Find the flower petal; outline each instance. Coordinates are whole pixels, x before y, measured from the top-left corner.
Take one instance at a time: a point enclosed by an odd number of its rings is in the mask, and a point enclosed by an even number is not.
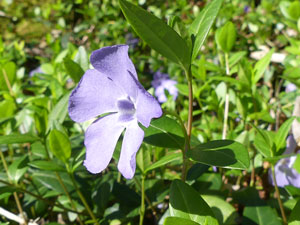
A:
[[[117,123],[118,115],[116,114],[112,114],[107,116],[102,117],[91,125],[90,125],[85,134],[85,138],[84,142],[86,147],[86,158],[84,162],[85,167],[92,173],[99,173],[105,169],[108,165],[111,159],[117,142],[121,134],[125,127]]]
[[[104,113],[117,111],[116,102],[119,97],[126,94],[121,92],[123,91],[115,85],[113,81],[103,74],[96,70],[87,70],[81,79],[77,86],[73,91],[69,99],[69,105],[68,109],[69,113],[71,119],[77,122],[83,122],[93,118]]]
[[[126,129],[123,141],[122,146],[120,157],[118,164],[118,169],[121,173],[126,179],[131,179],[134,175],[136,167],[136,154],[139,149],[144,137],[144,131],[138,126],[137,122],[132,122]]]
[[[137,74],[134,66],[128,55],[128,45],[116,45],[112,46],[104,47],[100,49],[93,52],[90,58],[91,63],[95,69],[105,74],[109,77],[121,88],[123,88],[126,93],[130,96],[135,99],[137,95],[135,85],[130,77],[129,72],[137,79]]]
[[[158,118],[162,116],[162,110],[160,105],[157,101],[150,93],[146,91],[140,83],[138,83],[139,88],[138,93],[136,105],[136,113],[138,121],[144,126],[149,127],[152,118]]]

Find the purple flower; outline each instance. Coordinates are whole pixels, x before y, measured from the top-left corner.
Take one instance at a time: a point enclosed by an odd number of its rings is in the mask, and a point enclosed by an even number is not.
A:
[[[244,12],[247,13],[250,11],[250,8],[247,4],[244,8]]]
[[[162,72],[158,71],[154,74],[154,79],[151,84],[155,89],[155,95],[158,99],[159,102],[162,103],[167,101],[167,96],[166,98],[165,90],[167,90],[172,97],[173,95],[173,100],[176,100],[178,94],[178,90],[176,86],[177,82],[173,80],[171,80],[168,74],[160,73]]]
[[[72,119],[77,122],[81,122],[86,121],[100,115],[102,116],[89,126],[85,134],[86,157],[84,164],[91,173],[98,173],[104,170],[108,165],[112,157],[117,142],[124,129],[126,129],[123,140],[120,157],[118,164],[118,169],[126,179],[131,179],[135,173],[136,163],[135,156],[143,140],[144,134],[143,130],[138,126],[139,121],[143,126],[148,127],[152,118],[158,118],[163,114],[160,106],[153,96],[148,93],[139,82],[136,71],[133,64],[128,55],[128,45],[116,45],[102,48],[93,52],[90,58],[91,63],[95,69],[87,70],[80,81],[78,85],[73,91],[69,100],[69,114]]]
[[[286,86],[285,91],[285,92],[290,93],[288,92],[293,92],[293,91],[297,90],[297,86],[295,84],[291,83],[290,83]]]
[[[38,67],[33,70],[29,72],[29,77],[33,77],[36,73],[44,73],[42,70],[41,66]]]
[[[296,159],[296,156],[294,156],[285,158],[279,160],[275,166],[275,173],[277,184],[279,187],[283,187],[287,185],[292,185],[296,187],[300,188],[300,175],[294,168],[293,170],[293,165]],[[287,148],[284,154],[289,154],[293,153],[297,145],[292,135],[290,135],[287,139]],[[274,184],[273,178],[271,172],[272,171],[269,171],[269,178],[272,184],[273,186]]]

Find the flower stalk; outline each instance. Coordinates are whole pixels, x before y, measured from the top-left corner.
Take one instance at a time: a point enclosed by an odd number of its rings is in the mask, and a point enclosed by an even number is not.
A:
[[[287,222],[287,220],[283,206],[283,204],[280,197],[280,193],[278,187],[275,174],[275,170],[274,165],[271,165],[272,176],[273,178],[275,190],[277,197],[278,202],[280,209],[283,221],[283,224],[285,225],[289,224]]]
[[[229,106],[229,96],[227,84],[226,85],[226,90],[224,112],[224,120],[223,127],[222,138],[223,140],[226,139],[227,131],[228,118]],[[226,75],[227,77],[230,73],[229,64],[228,56],[228,53],[225,53],[225,61]]]

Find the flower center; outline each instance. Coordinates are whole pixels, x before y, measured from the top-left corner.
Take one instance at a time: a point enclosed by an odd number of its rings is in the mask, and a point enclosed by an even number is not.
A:
[[[136,110],[135,107],[134,103],[132,102],[130,98],[126,98],[128,99],[119,99],[117,102],[118,113],[120,114],[119,119],[119,121],[123,122],[127,122],[132,120],[133,118],[134,120]]]

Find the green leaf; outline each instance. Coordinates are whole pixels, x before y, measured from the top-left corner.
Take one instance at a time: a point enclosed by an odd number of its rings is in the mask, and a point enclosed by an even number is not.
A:
[[[178,217],[167,217],[164,222],[163,225],[199,225],[199,223],[194,222],[194,221]]]
[[[234,45],[236,40],[236,31],[235,26],[232,22],[228,21],[224,26],[218,29],[215,36],[217,44],[218,44],[219,48],[223,51],[227,53],[229,53]]]
[[[210,195],[200,195],[211,208],[214,213],[214,214],[218,220],[219,224],[235,224],[235,221],[238,216],[239,216],[234,207],[230,204],[224,200],[219,197],[214,196]]]
[[[55,123],[63,123],[68,112],[68,102],[70,94],[70,92],[68,93],[66,93],[57,103],[51,111],[49,115],[49,119],[47,132],[52,128],[54,128]]]
[[[163,157],[159,160],[151,165],[145,169],[145,173],[157,168],[158,168],[167,164],[176,160],[178,160],[182,159],[182,153],[180,152],[176,153],[172,153]]]
[[[293,167],[300,175],[300,154],[297,154],[297,157],[293,165]]]
[[[51,131],[49,135],[49,145],[50,149],[55,156],[59,159],[65,163],[67,162],[71,155],[71,145],[68,137],[63,133],[55,129]]]
[[[10,177],[10,179],[17,183],[26,172],[28,168],[27,164],[28,160],[28,159],[27,155],[22,156],[24,157],[19,158],[12,163],[9,167],[8,169],[8,173]]]
[[[84,72],[80,65],[72,60],[67,58],[65,59],[64,60],[64,65],[68,74],[72,78],[75,83],[78,83],[83,75],[84,73]]]
[[[202,224],[217,225],[218,221],[214,218],[214,214],[208,205],[201,197],[199,193],[187,184],[179,180],[174,180],[171,185],[170,192],[170,201],[169,205],[170,209],[170,215],[173,216],[191,220],[198,223]]]
[[[145,134],[144,141],[149,144],[160,147],[170,148],[177,149],[183,149],[184,147],[185,141],[184,134],[181,127],[175,120],[170,118],[166,116],[164,116],[158,119],[154,120],[153,120],[148,128],[143,128],[145,132]]]
[[[9,90],[7,84],[7,80],[12,88],[15,79],[16,77],[16,64],[13,62],[7,62],[6,64],[2,65],[0,65],[0,90],[4,90],[7,91]]]
[[[272,157],[273,140],[272,136],[274,136],[274,134],[272,132],[264,130],[258,128],[253,125],[254,128],[256,129],[257,133],[254,140],[254,145],[259,152],[265,157]]]
[[[256,84],[262,77],[265,71],[269,65],[270,63],[271,58],[274,52],[274,49],[272,49],[262,58],[255,64],[254,69],[254,79],[252,83],[252,84]]]
[[[247,52],[245,51],[239,51],[241,52],[237,52],[231,55],[229,59],[229,67],[231,68],[237,63],[245,56],[247,55]]]
[[[291,117],[282,124],[276,133],[275,136],[274,140],[276,148],[276,152],[273,154],[276,155],[276,153],[280,153],[280,149],[285,148],[286,143],[286,139],[289,132],[291,128],[292,122],[294,121],[295,117]]]
[[[35,168],[37,168],[42,170],[59,171],[66,171],[65,168],[52,161],[36,160],[38,161],[33,161],[29,163],[29,165]]]
[[[282,224],[278,218],[278,216],[275,209],[273,209],[269,206],[246,206],[244,210],[243,215],[245,219],[243,221],[243,225],[250,225],[254,224],[267,225],[280,225]]]
[[[237,142],[230,140],[217,140],[198,145],[187,152],[187,156],[193,160],[207,165],[236,169],[246,169],[249,167],[250,163],[249,155],[247,149],[241,144]]]
[[[291,214],[290,215],[288,222],[289,222],[288,225],[300,225],[300,201],[299,199],[296,205],[295,205]]]
[[[31,143],[39,140],[39,138],[31,135],[29,134],[9,134],[11,135],[0,136],[0,144],[9,144],[26,143]]]
[[[209,32],[213,23],[216,18],[222,4],[223,0],[214,0],[214,1],[207,5],[200,13],[193,22],[189,28],[189,33],[192,39],[195,38],[194,44],[192,52],[192,59],[196,58]]]
[[[80,46],[78,49],[78,51],[74,59],[75,62],[79,64],[81,68],[85,71],[89,69],[89,60],[88,55],[84,47],[85,46]]]
[[[171,27],[166,24],[161,20],[145,10],[140,7],[133,4],[125,0],[119,0],[120,7],[124,15],[127,20],[131,25],[137,34],[152,48],[164,56],[173,61],[179,64],[184,66],[185,69],[188,69],[190,65],[190,52],[185,42]]]
[[[291,18],[296,21],[299,19],[300,15],[300,2],[296,0],[297,1],[292,2],[288,8],[288,13],[290,17]]]

